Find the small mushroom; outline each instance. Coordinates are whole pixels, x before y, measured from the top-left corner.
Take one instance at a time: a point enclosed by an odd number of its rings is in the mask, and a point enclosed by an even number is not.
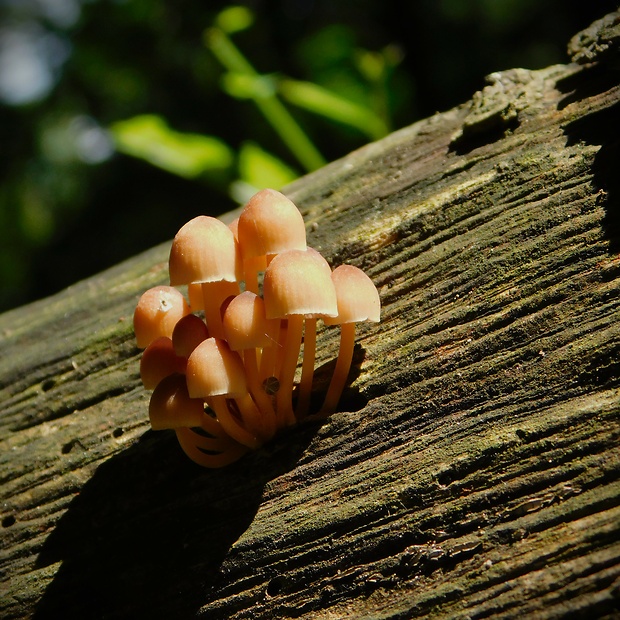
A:
[[[298,393],[298,397],[295,412],[297,418],[302,419],[307,415],[310,404],[312,384],[313,380],[316,349],[316,328],[318,316],[305,317],[304,327],[303,344],[303,353],[302,370]],[[325,259],[319,252],[312,248],[308,247],[307,252],[312,255],[323,269],[327,276],[331,277],[331,268]]]
[[[298,209],[285,195],[268,188],[251,197],[238,218],[228,226],[213,217],[199,216],[186,223],[174,237],[169,258],[170,286],[153,287],[142,296],[133,316],[137,345],[145,349],[139,370],[145,387],[154,390],[149,411],[153,428],[174,428],[182,448],[193,461],[210,468],[230,463],[249,449],[256,449],[279,429],[307,416],[310,408],[315,360],[317,320],[322,317],[326,325],[341,325],[340,348],[333,377],[318,416],[328,415],[336,409],[350,371],[354,348],[355,321],[379,321],[380,299],[372,281],[358,268],[345,265],[333,270],[318,252],[307,247],[304,221]],[[293,391],[303,338],[303,354],[295,411],[293,407]],[[188,285],[189,304],[175,287]],[[262,297],[258,297],[260,271],[264,271]],[[195,313],[204,310],[206,323]],[[204,406],[209,406],[215,415],[209,415]],[[245,291],[241,293],[240,284],[245,279]]]
[[[248,391],[243,362],[239,354],[231,350],[227,343],[223,340],[210,337],[199,344],[189,357],[186,371],[188,391],[191,397],[204,399],[214,411],[219,421],[228,434],[239,442],[253,449],[260,447],[261,443],[257,431],[261,426],[261,416]],[[229,405],[228,399],[235,403],[236,410]]]
[[[329,274],[313,253],[299,250],[289,250],[276,255],[266,269],[264,281],[264,295],[266,315],[269,319],[278,318],[287,320],[287,326],[285,340],[279,342],[282,352],[282,362],[278,377],[280,386],[276,396],[276,409],[280,423],[284,425],[295,424],[295,418],[292,406],[292,393],[297,362],[299,355],[305,318],[330,316],[335,317],[337,313],[336,292]]]
[[[259,379],[258,360],[259,355],[269,349],[275,348],[277,340],[279,321],[266,319],[264,300],[251,291],[245,291],[229,302],[223,317],[223,326],[226,339],[232,351],[238,351],[243,357],[248,387],[253,398],[262,414],[265,438],[270,438],[276,430],[276,416],[270,396],[266,394]]]
[[[341,336],[338,356],[335,369],[322,407],[319,415],[329,415],[335,411],[346,382],[349,372],[353,356],[355,337],[355,323],[363,321],[380,322],[380,301],[377,289],[371,279],[360,269],[351,265],[341,265],[332,272],[332,280],[335,287],[337,298],[338,312],[336,317],[323,319],[326,325],[341,325]]]
[[[174,350],[172,341],[169,337],[163,336],[150,343],[143,353],[140,363],[140,374],[142,382],[145,388],[152,391],[165,377],[177,373],[184,373],[186,368],[186,359],[177,355]]]
[[[203,399],[190,399],[186,384],[185,376],[181,374],[172,374],[161,380],[152,393],[149,404],[149,414],[152,430],[175,429],[181,427],[199,427],[205,415]]]
[[[176,234],[171,247],[169,262],[170,282],[172,286],[187,285],[199,283],[202,289],[206,322],[212,336],[222,338],[223,334],[221,322],[221,305],[228,296],[240,292],[237,282],[240,275],[239,251],[232,231],[221,221],[209,216],[199,216],[186,223]]]
[[[156,286],[143,293],[139,300],[134,312],[133,319],[134,330],[138,348],[145,348],[156,339],[163,336],[170,337],[177,322],[184,316],[190,313],[190,307],[181,292],[170,286]]]
[[[215,419],[205,413],[203,399],[190,399],[184,375],[176,374],[167,377],[160,382],[152,394],[149,405],[149,417],[153,430],[174,429],[181,447],[189,458],[198,464],[207,467],[222,467],[240,458],[248,449],[232,439]],[[195,432],[192,427],[200,427],[204,432]]]
[[[209,337],[209,332],[205,323],[197,316],[193,314],[188,314],[178,321],[174,329],[171,338],[174,350],[177,355],[183,357],[188,358],[195,348],[203,341]]]
[[[258,294],[258,272],[263,271],[275,255],[289,249],[306,250],[306,235],[303,217],[293,202],[281,193],[272,189],[263,189],[254,195],[243,208],[237,223],[237,235],[244,267],[244,276],[246,289]]]

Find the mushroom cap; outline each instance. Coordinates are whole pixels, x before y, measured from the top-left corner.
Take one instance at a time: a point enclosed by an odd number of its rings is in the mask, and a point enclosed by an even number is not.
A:
[[[247,387],[244,364],[239,354],[231,350],[225,341],[211,337],[200,343],[191,354],[187,362],[186,376],[189,394],[193,398],[208,398],[214,396],[224,395],[234,398],[247,394]]]
[[[174,286],[199,282],[205,282],[226,281],[235,282],[240,274],[239,250],[233,233],[227,225],[215,218],[208,216],[197,216],[185,224],[177,233],[172,243],[169,260],[170,284]]]
[[[337,297],[338,315],[332,318],[328,317],[324,319],[325,325],[333,325],[365,321],[379,322],[380,318],[380,301],[377,289],[371,279],[360,269],[351,265],[340,265],[332,272],[331,277],[335,287]]]
[[[228,226],[233,233],[234,237],[238,242],[238,227],[239,219],[238,217],[231,221],[228,225]]]
[[[138,348],[145,348],[156,339],[162,336],[170,337],[177,322],[184,316],[190,313],[189,305],[181,293],[176,289],[170,286],[156,286],[143,293],[139,300],[134,312],[133,323]]]
[[[226,339],[232,351],[256,348],[262,348],[272,346],[277,340],[279,323],[275,320],[270,320],[266,318],[265,304],[262,298],[250,291],[246,291],[233,298],[228,305],[223,317],[223,326]]]
[[[143,353],[140,363],[140,374],[142,382],[145,388],[150,390],[155,388],[161,380],[172,374],[185,372],[186,360],[176,354],[173,347],[172,340],[168,337],[160,337],[150,343]]]
[[[200,426],[204,413],[204,400],[190,398],[187,388],[185,378],[182,374],[173,374],[163,379],[157,386],[153,392],[149,404],[149,416],[152,429],[157,430],[172,429],[184,427],[195,427]]]
[[[179,356],[188,358],[193,350],[204,340],[209,337],[208,329],[204,321],[194,314],[188,314],[178,321],[174,329],[171,338],[175,353]]]
[[[327,275],[331,277],[332,269],[327,261],[319,251],[309,246],[308,246],[306,250],[308,254],[311,254],[323,269]]]
[[[326,261],[315,251],[288,250],[275,256],[265,271],[263,290],[267,319],[281,318],[291,315],[303,315],[307,317],[335,317],[338,313],[335,287],[330,276],[329,268],[325,269]]]
[[[306,236],[305,225],[301,214],[293,202],[281,193],[272,189],[263,189],[254,195],[245,206],[240,215],[237,227],[237,233],[242,255],[244,259],[260,256],[276,254],[289,249],[306,250]]]

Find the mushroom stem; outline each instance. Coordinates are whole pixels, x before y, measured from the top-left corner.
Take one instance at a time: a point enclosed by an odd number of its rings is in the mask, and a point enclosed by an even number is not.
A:
[[[272,376],[280,377],[285,348],[284,346],[287,337],[288,323],[288,319],[280,320],[280,323],[278,333],[278,345],[276,348],[275,363],[273,369]],[[300,344],[301,342],[301,336],[300,338]]]
[[[263,348],[261,355],[259,370],[259,378],[261,382],[275,375],[275,369],[279,346],[277,342],[274,342],[271,346]]]
[[[209,331],[210,336],[221,339],[225,339],[224,331],[222,325],[221,307],[223,303],[231,294],[231,289],[236,284],[226,281],[216,281],[212,282],[202,282],[202,290],[204,301],[204,306],[205,318]],[[234,295],[240,292],[237,285]]]
[[[250,291],[258,295],[259,291],[258,276],[259,272],[264,271],[266,267],[266,260],[265,256],[255,256],[257,257],[246,258],[244,261],[244,270],[245,290]]]
[[[241,425],[254,436],[256,436],[260,446],[265,439],[265,426],[262,415],[255,402],[249,392],[233,400],[238,410],[241,421]]]
[[[286,330],[286,338],[284,344],[282,362],[279,377],[279,389],[276,395],[276,407],[279,424],[281,426],[293,425],[296,421],[292,406],[292,395],[295,373],[300,350],[304,319],[303,315],[290,315],[288,318],[288,326]]]
[[[176,429],[177,438],[182,449],[189,458],[196,463],[204,467],[215,468],[226,466],[237,460],[248,451],[247,447],[240,444],[230,439],[226,441],[221,438],[217,438],[203,437],[189,428],[184,427]]]
[[[309,409],[314,369],[316,345],[316,318],[306,318],[305,323],[303,343],[304,343],[303,353],[302,372],[299,387],[299,392],[297,404],[295,412],[297,419],[303,419],[307,414]]]
[[[263,389],[259,378],[256,349],[247,349],[243,353],[248,388],[261,414],[261,435],[267,440],[273,436],[277,428],[276,415],[271,398],[267,395]]]
[[[240,443],[252,449],[257,449],[261,445],[260,441],[240,424],[229,410],[225,395],[219,395],[208,398],[207,402],[214,411],[223,429],[234,439]]]
[[[341,324],[341,336],[338,356],[335,369],[322,407],[318,415],[329,415],[335,411],[347,380],[353,356],[355,339],[355,323],[354,322]]]

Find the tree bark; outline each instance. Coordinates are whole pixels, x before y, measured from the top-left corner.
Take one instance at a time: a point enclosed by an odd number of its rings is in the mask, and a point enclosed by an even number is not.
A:
[[[168,245],[158,247],[55,296],[0,316],[0,398],[2,502],[2,618],[350,618],[617,617],[620,583],[620,185],[618,179],[620,111],[619,59],[620,13],[614,13],[574,38],[570,44],[571,63],[538,71],[517,69],[490,75],[488,85],[464,105],[416,123],[295,182],[286,190],[305,215],[309,242],[333,264],[350,263],[363,268],[378,286],[383,307],[381,324],[360,327],[353,376],[337,413],[323,423],[300,424],[223,470],[202,470],[183,456],[173,433],[148,430],[148,395],[140,385],[131,318],[140,293],[165,281]],[[338,330],[330,327],[318,332],[315,398],[324,394],[338,347]]]

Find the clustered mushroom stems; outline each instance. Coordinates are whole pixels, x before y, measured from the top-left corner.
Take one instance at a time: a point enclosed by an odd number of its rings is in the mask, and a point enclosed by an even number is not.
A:
[[[186,223],[173,239],[169,260],[170,285],[151,288],[142,295],[133,314],[137,346],[144,349],[140,364],[140,375],[145,388],[153,391],[149,405],[149,417],[153,430],[174,429],[183,452],[197,464],[207,467],[223,467],[270,440],[278,431],[310,417],[326,417],[336,410],[348,377],[353,356],[356,321],[380,321],[380,302],[376,287],[365,273],[353,265],[342,265],[333,270],[319,252],[307,246],[304,221],[295,204],[277,190],[265,189],[254,195],[244,207],[238,219],[229,225],[211,216],[199,216]],[[315,359],[317,322],[320,318],[326,325],[340,325],[339,355],[323,404],[317,412],[310,414]],[[300,355],[302,362],[300,382],[294,399],[295,377]],[[188,301],[178,287],[187,286]],[[258,284],[263,272],[262,292]]]

